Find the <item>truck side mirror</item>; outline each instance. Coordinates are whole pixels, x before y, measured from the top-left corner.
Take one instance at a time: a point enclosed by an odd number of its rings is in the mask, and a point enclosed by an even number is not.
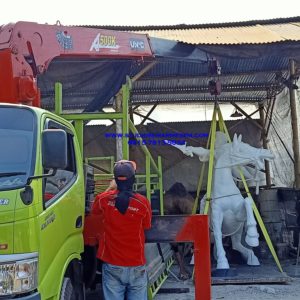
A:
[[[43,167],[47,169],[65,169],[67,166],[67,135],[65,131],[61,129],[47,129],[42,132],[42,159]]]

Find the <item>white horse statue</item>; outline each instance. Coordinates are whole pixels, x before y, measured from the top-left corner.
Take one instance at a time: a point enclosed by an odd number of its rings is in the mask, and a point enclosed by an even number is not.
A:
[[[248,197],[244,198],[236,185],[235,181],[232,174],[233,170],[240,166],[244,170],[243,166],[250,164],[254,165],[256,170],[264,169],[264,160],[270,160],[274,158],[273,154],[269,150],[256,148],[242,142],[242,137],[235,134],[232,143],[227,142],[226,135],[222,132],[216,132],[216,137],[214,159],[214,166],[211,201],[211,221],[215,244],[215,255],[217,262],[217,269],[229,269],[229,265],[222,242],[223,235],[230,235],[233,249],[239,251],[246,260],[248,265],[256,266],[260,264],[252,249],[243,246],[241,242],[244,226],[246,230],[245,242],[251,247],[256,247],[259,243],[259,235],[257,231],[256,224],[252,208],[252,198]],[[209,150],[201,147],[184,146],[174,146],[189,156],[197,155],[202,162],[209,161]],[[202,199],[201,207],[204,208],[205,199]]]

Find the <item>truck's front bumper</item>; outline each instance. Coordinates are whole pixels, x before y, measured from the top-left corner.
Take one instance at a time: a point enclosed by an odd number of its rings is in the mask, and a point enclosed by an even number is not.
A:
[[[18,298],[18,300],[41,300],[40,292],[39,294],[38,292],[24,297]]]
[[[6,296],[0,296],[0,300],[4,299],[8,300],[10,299],[14,300],[12,299],[23,300],[41,300],[41,296],[40,293],[36,292],[36,293],[25,296],[21,296],[17,298],[13,298],[13,295],[12,297]]]

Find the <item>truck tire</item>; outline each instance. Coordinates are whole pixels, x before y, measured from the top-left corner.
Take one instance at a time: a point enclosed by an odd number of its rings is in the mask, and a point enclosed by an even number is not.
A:
[[[67,277],[65,277],[63,281],[62,287],[61,289],[60,300],[75,300],[76,298],[75,292],[71,279]]]

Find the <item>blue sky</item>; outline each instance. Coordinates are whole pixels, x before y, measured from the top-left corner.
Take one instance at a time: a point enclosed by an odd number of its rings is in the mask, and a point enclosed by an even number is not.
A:
[[[10,22],[25,21],[53,24],[58,20],[64,25],[164,25],[187,24],[217,23],[224,22],[252,20],[299,16],[300,14],[300,0],[294,0],[277,1],[273,0],[216,0],[212,1],[194,0],[187,0],[183,1],[177,0],[81,0],[53,0],[49,1],[41,0],[16,0],[5,2],[0,11],[0,24],[5,24]]]

